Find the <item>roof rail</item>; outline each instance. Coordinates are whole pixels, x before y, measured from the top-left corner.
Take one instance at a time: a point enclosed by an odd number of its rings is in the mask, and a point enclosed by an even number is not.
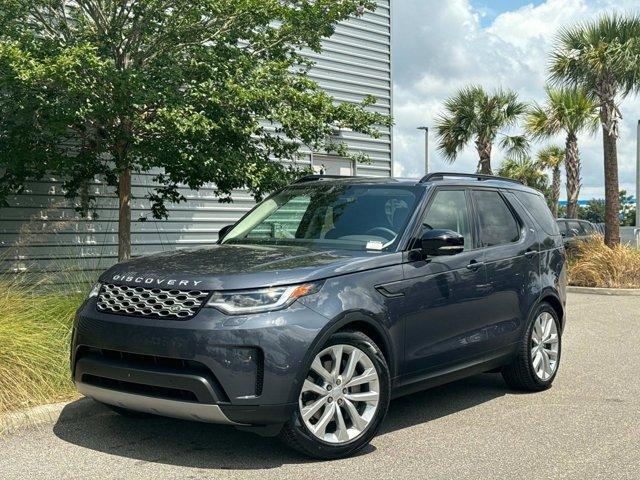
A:
[[[293,182],[294,184],[307,182],[325,179],[340,179],[357,178],[353,176],[333,175],[313,174],[311,175],[307,175],[300,178]]]
[[[447,172],[434,172],[426,175],[421,178],[419,182],[424,183],[434,180],[442,180],[446,177],[463,178],[473,178],[479,181],[492,180],[497,180],[510,182],[520,184],[524,184],[519,180],[511,178],[482,174],[461,173]]]

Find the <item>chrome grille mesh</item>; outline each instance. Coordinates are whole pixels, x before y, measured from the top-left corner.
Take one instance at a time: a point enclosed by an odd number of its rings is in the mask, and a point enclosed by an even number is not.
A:
[[[110,284],[105,284],[101,287],[97,302],[97,308],[102,311],[123,314],[147,317],[187,319],[194,316],[209,296],[209,292],[194,290],[189,291],[181,290],[167,290],[155,288],[146,288],[138,286],[130,286]]]

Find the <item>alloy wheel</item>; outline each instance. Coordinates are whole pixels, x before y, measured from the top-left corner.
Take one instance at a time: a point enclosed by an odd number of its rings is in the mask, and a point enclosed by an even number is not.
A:
[[[552,377],[557,368],[560,344],[559,339],[558,332],[555,320],[551,314],[547,312],[543,312],[539,314],[534,323],[531,336],[531,359],[534,372],[539,379],[545,381]]]
[[[322,441],[335,444],[346,443],[362,435],[374,418],[378,407],[380,394],[379,377],[373,362],[366,353],[354,346],[346,344],[331,345],[316,355],[302,387],[299,399],[300,414],[305,425],[314,436]]]

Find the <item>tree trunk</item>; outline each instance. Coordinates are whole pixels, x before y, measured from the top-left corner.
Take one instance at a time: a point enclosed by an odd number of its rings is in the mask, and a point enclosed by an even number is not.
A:
[[[619,210],[620,212],[619,197],[618,164],[617,155],[617,137],[615,133],[603,128],[604,166],[605,200],[605,244],[610,247],[620,244],[619,221]]]
[[[566,218],[577,218],[578,210],[578,199],[581,186],[579,153],[576,134],[572,133],[567,134],[565,149],[565,160],[567,183],[567,209]]]
[[[558,204],[560,192],[561,174],[559,165],[557,165],[553,168],[552,179],[551,198],[552,202],[551,211],[554,218],[558,218]]]
[[[119,205],[118,240],[118,260],[123,261],[131,258],[131,172],[130,168],[124,168],[119,175],[118,191]]]
[[[479,162],[477,168],[477,173],[483,174],[492,175],[491,161],[491,157],[492,143],[488,141],[476,140],[476,147],[479,157]]]

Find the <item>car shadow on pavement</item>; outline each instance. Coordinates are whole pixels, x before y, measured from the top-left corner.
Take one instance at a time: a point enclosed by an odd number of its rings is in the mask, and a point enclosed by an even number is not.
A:
[[[54,434],[63,441],[92,450],[135,460],[142,464],[149,462],[196,468],[219,469],[267,469],[289,464],[307,463],[314,461],[292,451],[274,438],[268,438],[237,430],[233,427],[200,423],[157,417],[145,419],[132,419],[119,416],[100,404],[83,399],[68,405],[53,429]],[[391,404],[387,417],[380,430],[380,435],[420,424],[476,406],[506,394],[508,389],[499,375],[484,374],[394,400]],[[358,455],[365,455],[375,450],[375,446],[369,445]],[[69,414],[82,408],[82,415]]]

